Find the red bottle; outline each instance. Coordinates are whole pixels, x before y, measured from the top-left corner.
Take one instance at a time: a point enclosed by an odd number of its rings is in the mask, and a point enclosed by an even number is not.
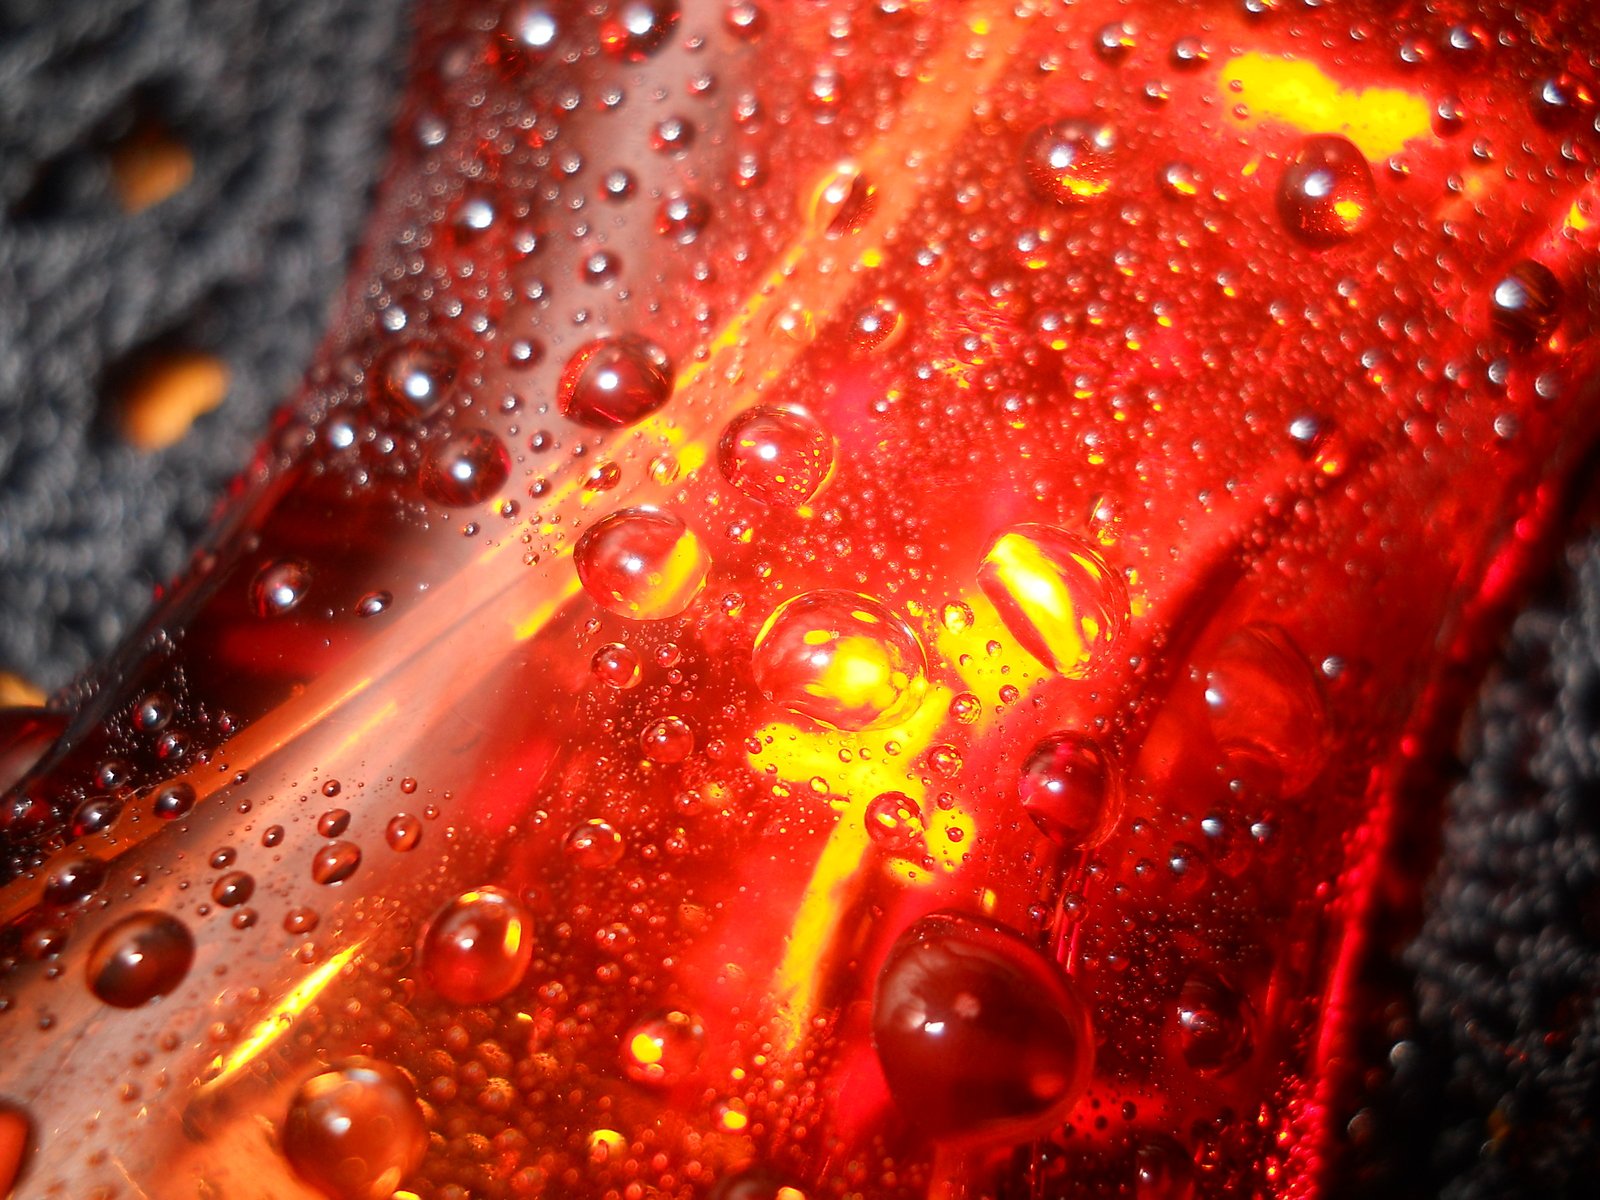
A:
[[[1362,996],[1353,986],[1413,762],[1460,708],[1461,685],[1542,545],[1596,421],[1594,14],[1589,5],[1172,3],[671,2],[424,5],[408,103],[362,260],[313,373],[240,483],[207,550],[6,800],[0,1151],[19,1146],[18,1196],[998,1197],[1319,1195],[1337,1170]]]

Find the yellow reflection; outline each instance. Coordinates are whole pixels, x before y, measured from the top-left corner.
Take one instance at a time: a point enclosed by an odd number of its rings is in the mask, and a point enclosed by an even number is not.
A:
[[[343,949],[309,974],[264,1018],[260,1021],[221,1064],[219,1072],[204,1085],[208,1090],[220,1087],[265,1051],[291,1028],[294,1019],[314,1003],[319,995],[338,975],[362,945],[357,943]]]
[[[1019,533],[1008,532],[999,537],[983,560],[1024,615],[1035,635],[1044,643],[1051,665],[1068,677],[1081,673],[1092,657],[1094,646],[1103,632],[1092,608],[1079,608],[1059,566],[1054,564],[1038,544]],[[1080,564],[1098,574],[1098,565],[1079,559]]]
[[[1408,141],[1430,135],[1432,119],[1424,98],[1403,89],[1386,87],[1346,88],[1314,63],[1251,51],[1226,61],[1219,70],[1219,92],[1248,111],[1246,119],[1280,121],[1307,133],[1339,133],[1349,138],[1370,160],[1386,157],[1399,151]]]

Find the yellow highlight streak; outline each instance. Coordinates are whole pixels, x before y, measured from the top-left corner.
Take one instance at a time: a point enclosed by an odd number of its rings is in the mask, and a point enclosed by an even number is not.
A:
[[[250,1032],[226,1059],[221,1062],[219,1072],[203,1085],[208,1090],[222,1087],[291,1029],[294,1019],[311,1006],[322,992],[340,973],[346,965],[359,951],[362,943],[358,942],[340,951],[301,980]]]
[[[1305,133],[1339,133],[1349,138],[1368,159],[1380,159],[1396,153],[1409,141],[1430,135],[1432,119],[1425,99],[1405,89],[1386,87],[1346,88],[1312,62],[1249,51],[1223,63],[1219,72],[1219,94],[1247,109],[1246,120],[1283,122]]]

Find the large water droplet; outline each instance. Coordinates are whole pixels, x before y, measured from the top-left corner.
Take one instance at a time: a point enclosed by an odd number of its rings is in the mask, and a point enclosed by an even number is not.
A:
[[[595,340],[575,353],[564,368],[559,391],[561,411],[570,419],[595,428],[612,428],[632,425],[665,404],[673,392],[674,370],[665,350],[640,336],[627,334]]]
[[[625,61],[642,61],[656,52],[665,42],[680,19],[680,5],[677,0],[621,0],[602,24],[600,33],[601,43],[608,53]]]
[[[745,495],[776,507],[796,508],[807,503],[823,485],[832,469],[835,451],[833,439],[810,414],[802,410],[757,405],[731,420],[719,441],[718,461],[725,478]]]
[[[979,584],[1014,637],[1041,662],[1069,678],[1082,677],[1105,660],[1129,616],[1129,600],[1125,582],[1101,558],[1089,542],[1055,527],[1032,524],[1015,526],[1000,535],[986,553],[978,575]]]
[[[694,1070],[703,1051],[705,1034],[700,1022],[692,1014],[678,1010],[669,1010],[645,1018],[635,1023],[623,1036],[623,1067],[628,1076],[637,1082],[659,1087],[670,1087],[680,1082]]]
[[[426,494],[439,503],[452,507],[477,504],[489,498],[505,484],[510,472],[510,458],[504,446],[495,435],[486,430],[464,430],[452,434],[431,450],[422,467],[421,484]]]
[[[194,938],[185,924],[170,915],[154,911],[140,911],[122,919],[100,933],[87,959],[88,987],[103,1003],[123,1008],[138,1007],[175,989],[187,974],[195,955]]]
[[[1089,1082],[1094,1042],[1088,1011],[1060,969],[1013,932],[973,917],[940,912],[916,922],[897,938],[880,976],[873,1008],[874,1041],[892,1096],[904,1117],[929,1135],[949,1140],[1016,1141],[1049,1128],[1063,1116]]]
[[[1226,984],[1206,973],[1195,972],[1183,983],[1175,1008],[1175,1014],[1179,1044],[1183,1057],[1192,1069],[1203,1075],[1225,1074],[1237,1068],[1251,1055],[1254,1047],[1250,1009],[1244,998]]]
[[[0,1104],[0,1195],[9,1195],[27,1157],[30,1144],[30,1123],[24,1114],[7,1104]]]
[[[1327,714],[1321,686],[1307,658],[1279,626],[1267,624],[1251,624],[1233,633],[1218,649],[1206,670],[1204,695],[1214,734],[1223,749],[1269,764],[1280,773],[1286,794],[1295,794],[1310,784],[1327,761]]]
[[[275,617],[291,611],[303,601],[311,585],[312,573],[310,565],[297,558],[279,558],[267,562],[257,572],[250,583],[249,596],[252,609],[260,617]]]
[[[653,620],[675,616],[686,610],[700,593],[710,567],[710,559],[698,537],[674,513],[643,507],[618,511],[601,520],[581,537],[573,553],[577,574],[587,594],[604,609],[635,620]]]
[[[421,1163],[427,1147],[427,1128],[410,1079],[395,1067],[376,1060],[358,1057],[346,1060],[305,1080],[291,1099],[281,1134],[283,1153],[297,1176],[331,1200],[386,1200]]]
[[[1074,732],[1060,732],[1041,740],[1024,760],[1019,780],[1019,794],[1024,809],[1042,833],[1067,849],[1086,849],[1099,844],[1112,832],[1122,808],[1122,786],[1119,772],[1095,740]]]
[[[1563,293],[1560,282],[1549,268],[1533,260],[1523,260],[1512,267],[1494,286],[1490,299],[1490,315],[1493,326],[1500,334],[1519,347],[1529,346],[1548,338],[1560,323]]]
[[[458,896],[432,921],[423,941],[420,959],[427,979],[437,993],[458,1004],[478,1004],[500,999],[518,988],[534,954],[529,917],[523,905],[507,892],[487,886]]]
[[[921,809],[916,801],[900,792],[886,792],[878,795],[868,802],[863,817],[866,830],[873,843],[886,853],[904,857],[923,854],[924,824]]]
[[[760,690],[780,704],[828,728],[857,731],[896,724],[914,713],[926,690],[926,654],[920,642],[904,620],[873,598],[848,591],[824,589],[794,597],[777,607],[757,636],[753,652],[754,678]]]
[[[460,368],[459,353],[442,345],[417,342],[409,342],[391,348],[378,360],[375,373],[383,394],[407,413],[426,416],[439,409],[449,397]]]
[[[1040,197],[1062,203],[1075,203],[1092,200],[1105,194],[1111,186],[1117,138],[1113,127],[1092,118],[1069,117],[1040,126],[1028,136],[1023,147],[1023,165],[1029,185]]]
[[[1375,212],[1376,191],[1370,167],[1360,150],[1347,139],[1333,134],[1307,138],[1288,161],[1280,181],[1277,198],[1279,215],[1287,229],[1302,241],[1315,246],[1328,246],[1355,236],[1369,225]]]

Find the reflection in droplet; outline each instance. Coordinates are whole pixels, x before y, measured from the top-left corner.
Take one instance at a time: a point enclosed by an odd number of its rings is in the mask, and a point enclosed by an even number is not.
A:
[[[636,620],[654,620],[679,615],[690,606],[703,588],[711,563],[701,541],[675,514],[644,506],[616,512],[599,521],[580,538],[573,555],[578,577],[589,597],[606,610]]]
[[[670,1087],[680,1082],[695,1069],[704,1046],[705,1033],[700,1023],[692,1014],[678,1010],[669,1010],[645,1018],[635,1023],[623,1036],[623,1065],[627,1076],[637,1082],[658,1087]]]
[[[1225,640],[1207,665],[1204,696],[1211,726],[1219,744],[1227,751],[1267,763],[1280,773],[1286,794],[1296,794],[1310,784],[1328,760],[1327,712],[1321,686],[1308,659],[1284,630],[1274,624],[1256,623],[1241,628]]]
[[[1019,797],[1032,822],[1050,839],[1067,849],[1087,849],[1099,844],[1112,832],[1122,808],[1122,788],[1119,772],[1095,740],[1074,732],[1061,732],[1039,741],[1024,760],[1019,780]]]
[[[1204,972],[1195,972],[1183,983],[1175,1008],[1179,1044],[1184,1058],[1191,1068],[1202,1075],[1221,1075],[1236,1069],[1250,1056],[1254,1048],[1251,1013],[1247,1001],[1228,985]]]
[[[978,575],[978,583],[1016,639],[1041,662],[1068,678],[1080,678],[1108,659],[1110,650],[1128,619],[1130,604],[1125,581],[1104,562],[1088,541],[1056,528],[1042,525],[1019,525],[999,535],[986,553]]]
[[[815,495],[833,469],[834,440],[810,414],[802,410],[757,405],[734,418],[727,426],[718,445],[718,462],[724,476],[745,495],[776,507],[794,508],[805,504]]]
[[[421,1163],[427,1148],[427,1128],[410,1079],[392,1065],[367,1058],[350,1058],[307,1079],[292,1095],[280,1137],[284,1155],[297,1176],[331,1200],[387,1200]]]
[[[828,728],[858,731],[895,724],[908,718],[921,702],[927,686],[925,651],[914,633],[899,616],[871,597],[843,590],[823,589],[795,597],[778,606],[758,634],[753,651],[754,677],[759,688],[778,703]]]
[[[510,472],[510,460],[506,449],[494,434],[482,429],[462,431],[452,434],[430,452],[422,467],[421,484],[426,494],[441,504],[454,507],[477,504],[487,499],[505,484]]]
[[[140,911],[123,918],[100,933],[87,959],[88,987],[103,1003],[122,1008],[138,1007],[175,989],[187,974],[195,956],[194,938],[185,924],[164,912]]]
[[[563,371],[559,391],[561,411],[570,419],[595,428],[615,428],[634,424],[662,406],[671,397],[674,381],[674,368],[663,349],[638,335],[627,334],[595,340],[574,353]]]
[[[249,593],[252,608],[259,617],[275,617],[291,611],[303,601],[312,581],[312,572],[309,564],[297,558],[278,558],[265,563],[257,572],[251,581]]]
[[[1092,200],[1105,194],[1111,186],[1117,138],[1114,129],[1103,122],[1090,118],[1069,117],[1043,125],[1030,134],[1023,145],[1023,164],[1028,183],[1040,197],[1062,203],[1075,203]]]
[[[516,990],[528,968],[533,952],[529,915],[521,903],[509,894],[496,888],[485,887],[464,893],[449,903],[430,925],[422,944],[420,958],[425,977],[438,994],[459,1004],[479,1004],[499,999]]]
[[[1290,158],[1280,180],[1277,199],[1279,214],[1289,232],[1310,245],[1327,246],[1349,239],[1364,230],[1375,216],[1376,191],[1370,166],[1358,148],[1347,139],[1333,134],[1307,138]]]

